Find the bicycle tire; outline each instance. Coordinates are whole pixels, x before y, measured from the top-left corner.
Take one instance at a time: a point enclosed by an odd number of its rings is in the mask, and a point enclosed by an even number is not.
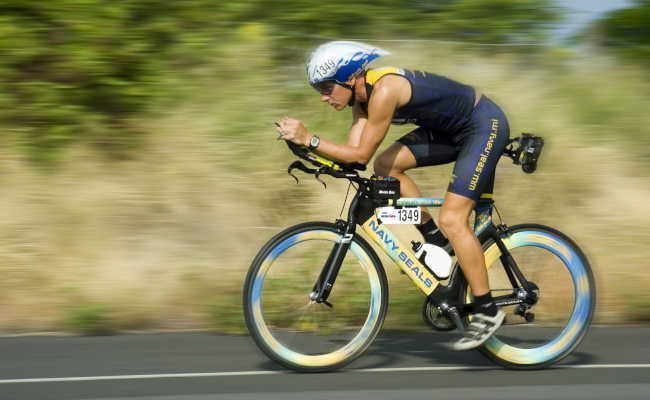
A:
[[[528,279],[532,280],[523,269],[531,267],[524,264],[527,262],[516,255],[518,249],[533,250],[537,253],[542,253],[543,259],[553,259],[552,264],[565,268],[566,272],[556,271],[557,276],[545,280],[545,285],[539,285],[540,303],[534,306],[533,311],[543,301],[551,299],[546,312],[554,318],[553,314],[566,309],[565,324],[557,324],[556,328],[562,330],[550,339],[541,339],[529,340],[533,345],[524,345],[526,339],[516,338],[514,344],[511,336],[513,331],[520,335],[534,335],[536,331],[526,331],[512,327],[508,333],[505,325],[501,328],[478,349],[482,354],[495,363],[510,369],[541,369],[558,362],[573,352],[583,339],[589,328],[593,317],[595,307],[596,291],[592,270],[586,257],[576,243],[560,231],[546,226],[534,224],[522,224],[510,227],[511,235],[502,240]],[[493,239],[489,238],[482,243],[488,269],[498,260],[501,253]],[[573,305],[558,302],[553,296],[545,296],[545,291],[548,287],[553,291],[569,294],[573,291]],[[470,297],[467,283],[465,281],[460,291],[460,301],[469,301]],[[572,289],[566,285],[563,289],[558,277],[570,275]],[[538,323],[533,329],[553,332],[554,327]],[[493,290],[493,280],[490,276],[490,286]]]
[[[286,368],[302,372],[322,372],[338,369],[346,365],[364,353],[380,331],[387,311],[388,301],[388,284],[384,269],[376,253],[361,236],[355,234],[329,299],[333,305],[333,309],[323,304],[310,303],[308,296],[316,278],[295,280],[293,276],[309,276],[308,272],[300,271],[313,265],[316,274],[320,273],[333,244],[341,238],[341,234],[331,222],[308,222],[288,228],[276,235],[264,245],[252,262],[244,284],[243,297],[245,320],[251,336],[259,348],[270,358]],[[332,326],[325,326],[299,315],[295,324],[287,321],[294,309],[291,305],[295,301],[309,303],[300,308],[306,311],[313,307],[313,313],[320,317],[331,310],[342,310],[337,316],[338,320],[331,319]],[[348,293],[363,307],[367,300],[368,310],[367,315],[359,312],[349,317],[346,312],[353,309],[345,296],[348,279],[352,286]],[[315,343],[314,337],[335,348],[314,352],[308,352],[298,347],[308,342],[306,338]],[[359,321],[358,332],[350,332],[349,326],[341,325],[341,321]],[[352,338],[341,339],[342,332]],[[366,301],[361,298],[365,293],[370,295]],[[279,288],[277,294],[273,292],[275,285]],[[292,343],[286,338],[292,334]],[[309,250],[300,250],[305,246],[309,246]],[[286,305],[282,298],[288,299]]]

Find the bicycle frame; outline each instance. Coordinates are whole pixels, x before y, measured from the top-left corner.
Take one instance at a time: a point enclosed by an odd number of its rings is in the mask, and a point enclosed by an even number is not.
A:
[[[359,191],[350,205],[347,221],[338,220],[337,224],[342,234],[340,241],[333,248],[322,270],[310,296],[313,301],[332,306],[327,300],[334,284],[343,260],[350,246],[358,223],[368,235],[414,283],[427,297],[443,308],[455,321],[458,326],[462,326],[461,317],[471,312],[472,303],[457,304],[457,295],[464,278],[457,270],[450,278],[448,285],[442,285],[429,270],[419,261],[410,248],[404,245],[395,234],[391,232],[387,225],[380,222],[375,211],[379,206]],[[513,288],[513,293],[493,298],[498,306],[528,303],[533,306],[538,299],[534,291],[538,287],[524,277],[502,239],[508,235],[508,228],[504,225],[495,226],[492,217],[494,203],[490,194],[484,194],[475,206],[474,231],[480,242],[488,238],[492,238],[500,251],[498,255]],[[398,207],[440,207],[445,203],[443,198],[400,198],[395,201],[387,201],[392,205]]]
[[[428,269],[418,260],[409,247],[401,243],[397,237],[389,230],[387,225],[380,222],[374,213],[370,218],[363,223],[362,228],[375,243],[380,246],[383,250],[395,263],[414,283],[428,297],[438,286],[439,282]],[[482,199],[475,207],[475,218],[474,229],[477,236],[486,231],[492,224],[492,207],[493,203],[491,199]],[[417,206],[428,207],[440,207],[445,203],[443,198],[400,198],[395,203],[395,207],[413,207]]]
[[[439,282],[427,268],[419,262],[410,249],[402,244],[386,227],[381,225],[375,214],[375,208],[385,205],[391,205],[399,207],[418,206],[441,207],[445,200],[440,198],[400,198],[396,200],[373,200],[364,195],[360,189],[350,205],[347,221],[336,220],[342,235],[340,240],[333,248],[310,294],[310,300],[332,306],[326,301],[335,281],[343,260],[349,248],[358,222],[364,230],[414,282],[430,298]],[[500,299],[495,299],[496,304],[516,304],[525,301],[534,304],[536,295],[529,293],[536,289],[536,284],[527,282],[500,236],[508,236],[508,228],[504,225],[495,226],[492,221],[493,202],[490,194],[484,194],[475,207],[474,231],[481,242],[484,235],[493,238],[500,252],[500,257],[513,288],[519,289],[518,279],[524,292],[517,293],[518,300],[512,300],[512,296],[504,296]],[[369,180],[360,177],[355,170],[365,170],[365,165],[355,164],[339,165],[309,152],[294,143],[287,141],[290,150],[297,156],[315,165],[318,169],[307,168],[301,161],[295,161],[288,167],[288,172],[298,183],[298,178],[291,173],[295,168],[317,177],[324,174],[356,182],[366,190]],[[518,152],[510,148],[505,154],[517,162]],[[530,172],[534,171],[535,166],[531,164],[525,171]],[[539,149],[535,157],[539,156],[543,142],[540,138]],[[455,282],[452,275],[450,287]]]

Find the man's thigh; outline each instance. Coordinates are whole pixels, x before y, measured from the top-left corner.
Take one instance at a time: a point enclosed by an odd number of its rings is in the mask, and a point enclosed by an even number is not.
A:
[[[400,143],[406,147],[414,157],[417,167],[440,165],[453,162],[457,159],[460,149],[451,140],[447,135],[435,132],[425,128],[419,127],[400,138],[397,143]]]
[[[403,172],[416,167],[417,163],[414,155],[407,147],[398,142],[395,142],[388,148],[378,156],[374,163],[375,174],[386,175],[391,171]]]

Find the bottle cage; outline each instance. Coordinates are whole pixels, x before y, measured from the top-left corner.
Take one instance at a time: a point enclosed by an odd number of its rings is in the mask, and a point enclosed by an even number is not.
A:
[[[510,140],[503,154],[513,159],[513,164],[520,165],[525,173],[532,173],[536,170],[538,160],[544,144],[544,138],[527,133],[522,133],[521,137],[515,138]]]

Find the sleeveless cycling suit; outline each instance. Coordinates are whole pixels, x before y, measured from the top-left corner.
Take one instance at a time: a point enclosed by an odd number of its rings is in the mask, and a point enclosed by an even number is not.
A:
[[[418,166],[438,165],[456,161],[448,191],[476,200],[480,198],[482,194],[491,195],[494,183],[494,172],[498,161],[509,139],[509,126],[505,115],[499,107],[483,95],[476,105],[475,92],[474,88],[439,75],[420,71],[413,71],[391,67],[367,70],[365,76],[368,99],[371,98],[373,87],[384,75],[398,75],[407,79],[411,86],[412,95],[408,103],[394,112],[392,124],[412,123],[420,127],[397,140],[413,153]],[[360,103],[361,108],[367,113],[367,103]]]

